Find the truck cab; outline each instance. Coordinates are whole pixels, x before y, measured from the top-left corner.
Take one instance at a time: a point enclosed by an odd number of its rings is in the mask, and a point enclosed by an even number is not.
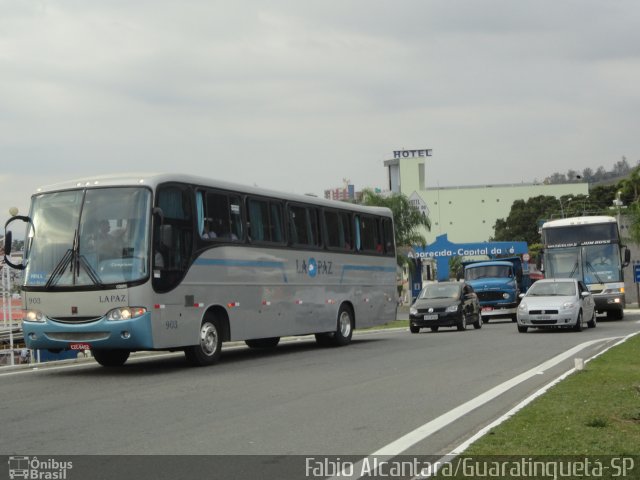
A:
[[[470,262],[464,264],[464,280],[471,285],[479,298],[481,309],[481,316],[484,323],[497,318],[509,318],[515,322],[520,293],[525,292],[528,287],[527,277],[523,275],[522,260],[518,257],[514,257],[497,260]]]

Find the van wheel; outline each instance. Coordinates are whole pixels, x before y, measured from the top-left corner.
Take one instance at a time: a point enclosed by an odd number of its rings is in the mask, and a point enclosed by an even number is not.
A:
[[[101,365],[105,367],[119,367],[124,365],[128,358],[131,353],[127,350],[93,350],[92,352],[93,356],[97,362]]]
[[[205,320],[202,324],[199,337],[200,341],[198,345],[188,347],[184,350],[186,359],[192,366],[204,366],[213,364],[217,362],[220,356],[222,344],[222,332],[220,324],[217,320]]]

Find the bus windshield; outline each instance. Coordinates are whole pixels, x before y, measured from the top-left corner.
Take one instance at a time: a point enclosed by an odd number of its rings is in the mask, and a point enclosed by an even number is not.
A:
[[[128,283],[144,279],[148,276],[149,254],[149,226],[151,211],[151,192],[147,188],[122,188],[82,189],[37,195],[33,197],[31,212],[32,225],[27,232],[25,256],[25,287],[44,287],[51,289],[62,287],[88,287],[101,288],[107,285]]]
[[[550,249],[545,253],[545,269],[547,277],[584,279],[587,284],[622,282],[621,258],[619,248],[614,244],[577,247]]]

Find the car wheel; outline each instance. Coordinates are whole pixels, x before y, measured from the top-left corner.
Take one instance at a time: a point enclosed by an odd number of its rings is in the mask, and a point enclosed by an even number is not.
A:
[[[464,313],[463,312],[462,317],[460,322],[457,326],[457,330],[459,331],[463,331],[466,330],[467,325],[466,318],[466,314]]]
[[[410,331],[412,334],[416,334],[419,333],[420,329],[420,328],[416,326],[410,325]]]
[[[597,315],[595,310],[594,308],[591,320],[587,323],[588,327],[591,328],[595,328],[597,325],[597,318],[596,320]]]
[[[528,328],[529,327],[525,326],[518,325],[518,332],[523,333],[527,333],[528,329]]]
[[[580,311],[577,318],[576,323],[574,327],[574,331],[579,332],[581,332],[583,329],[583,320],[582,311]]]
[[[474,329],[478,329],[482,328],[482,323],[483,323],[481,318],[479,314],[477,318],[477,319],[473,324]]]
[[[438,332],[439,328],[438,326],[432,326],[434,327],[430,327],[430,330],[433,332]]]

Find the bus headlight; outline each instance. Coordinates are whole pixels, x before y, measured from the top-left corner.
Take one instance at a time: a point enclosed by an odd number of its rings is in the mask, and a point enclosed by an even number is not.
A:
[[[37,322],[44,323],[45,321],[44,315],[40,311],[34,310],[24,310],[23,317],[24,320],[32,322]]]
[[[114,321],[127,320],[141,316],[146,313],[146,309],[142,307],[119,307],[108,312],[106,316],[107,320]]]

